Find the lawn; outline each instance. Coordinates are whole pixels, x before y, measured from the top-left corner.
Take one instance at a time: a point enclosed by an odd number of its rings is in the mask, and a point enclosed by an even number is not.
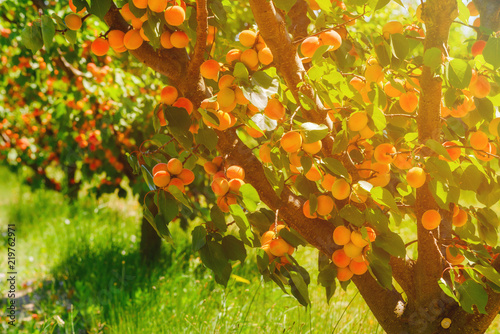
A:
[[[313,278],[310,287],[312,307],[306,308],[298,304],[294,298],[284,294],[273,282],[263,283],[258,273],[254,253],[250,252],[245,263],[235,265],[234,274],[226,289],[218,285],[190,247],[190,231],[183,231],[175,222],[171,225],[176,247],[164,243],[160,262],[149,267],[141,262],[139,252],[141,211],[135,199],[120,200],[114,195],[97,200],[87,196],[71,204],[58,193],[42,190],[33,192],[21,184],[19,177],[0,167],[0,215],[2,238],[2,252],[7,253],[6,224],[16,224],[17,295],[23,309],[17,316],[18,323],[16,327],[9,326],[3,316],[0,325],[5,333],[223,333],[382,333],[382,330],[352,283],[345,291],[338,289],[330,304],[326,302],[324,290],[316,283],[316,270],[317,252],[311,248],[298,249],[297,258],[310,272]],[[0,263],[3,273],[7,266],[6,255],[2,255]],[[498,318],[489,333],[500,333]],[[2,291],[6,291],[5,276],[1,276]],[[1,308],[6,308],[5,293]]]

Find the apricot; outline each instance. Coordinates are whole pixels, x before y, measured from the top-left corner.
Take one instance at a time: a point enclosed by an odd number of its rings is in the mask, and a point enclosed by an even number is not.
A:
[[[124,47],[124,39],[125,33],[119,30],[111,30],[108,34],[108,42],[111,48],[116,49],[120,49]]]
[[[174,48],[185,48],[189,43],[189,38],[187,34],[185,32],[181,31],[176,31],[171,34],[170,41]]]
[[[331,190],[333,197],[338,200],[343,200],[349,197],[350,192],[351,188],[349,184],[345,179],[339,178],[333,184]]]
[[[161,126],[166,126],[167,124],[166,120],[165,120],[163,108],[159,108],[157,114],[157,116],[159,120]]]
[[[352,273],[356,275],[362,275],[367,272],[368,268],[368,266],[364,261],[360,262],[355,261],[351,261],[349,265],[349,268]]]
[[[79,12],[77,13],[77,9],[75,5],[73,4],[73,0],[69,0],[69,6],[72,12],[74,13],[80,14],[84,13],[86,9],[84,8]],[[127,5],[128,7],[128,4]]]
[[[459,227],[463,226],[467,223],[468,219],[468,217],[467,212],[461,209],[459,209],[457,214],[453,216],[452,220],[452,224],[457,227]]]
[[[160,39],[161,46],[167,49],[170,49],[174,47],[171,42],[171,34],[169,31],[165,31],[161,34]]]
[[[235,104],[235,96],[234,91],[230,88],[222,88],[217,95],[217,101],[219,104],[221,109],[222,108],[228,107],[231,106],[234,102]]]
[[[359,135],[363,138],[368,139],[374,136],[375,134],[375,133],[368,125],[366,126],[360,130],[359,131]]]
[[[473,1],[470,1],[467,6],[467,7],[469,10],[470,16],[478,16],[479,14],[479,13]]]
[[[138,29],[133,29],[124,34],[124,46],[129,50],[135,50],[139,48],[142,44],[144,41]]]
[[[216,165],[212,162],[209,161],[204,164],[204,168],[205,172],[206,172],[211,175],[215,175],[217,173],[218,169],[217,165]]]
[[[302,136],[297,132],[291,131],[286,133],[281,137],[280,142],[282,147],[285,151],[290,153],[298,151],[301,148],[302,144]]]
[[[321,195],[317,197],[317,199],[318,203],[316,212],[321,216],[325,216],[329,215],[332,211],[334,207],[334,203],[333,199],[329,196],[325,195]]]
[[[335,265],[339,268],[344,268],[348,267],[351,260],[345,253],[343,249],[337,249],[332,255],[332,260]]]
[[[161,170],[157,172],[156,172],[153,177],[153,181],[156,186],[161,188],[165,187],[169,184],[170,180],[170,175],[167,171]]]
[[[347,123],[348,127],[351,131],[359,131],[368,125],[368,117],[366,112],[364,111],[360,111],[352,114],[350,116]]]
[[[376,238],[376,233],[374,229],[370,227],[366,227],[367,232],[370,242],[374,242]]]
[[[334,30],[330,30],[324,32],[319,35],[319,39],[321,40],[322,44],[332,46],[331,50],[336,50],[341,47],[342,42],[342,38],[338,32]]]
[[[162,12],[166,9],[168,2],[168,0],[148,0],[148,5],[151,10],[158,13]]]
[[[178,96],[178,92],[176,88],[172,86],[167,86],[162,89],[161,94],[161,102],[168,105],[172,105],[177,100]]]
[[[384,91],[387,96],[392,97],[394,98],[399,97],[402,95],[402,92],[398,89],[393,86],[391,82],[387,82],[384,86]],[[400,79],[395,79],[394,81],[402,85],[403,86],[404,85],[404,81]]]
[[[424,185],[424,184],[426,180],[426,174],[425,172],[422,168],[418,167],[414,167],[410,169],[409,169],[406,176],[406,179],[409,185],[414,188],[419,188]]]
[[[159,163],[155,165],[152,170],[152,174],[154,175],[159,171],[166,171],[168,172],[167,164],[165,163]]]
[[[140,9],[143,9],[147,8],[148,4],[148,0],[134,0],[132,1],[134,5],[134,6]]]
[[[268,65],[272,63],[273,61],[273,55],[271,51],[268,47],[265,47],[258,51],[258,56],[259,62],[263,64],[264,65]]]
[[[308,200],[304,202],[303,207],[303,214],[308,218],[314,219],[312,218],[317,218],[317,216],[316,212],[313,212],[311,215],[310,206],[310,201]]]
[[[356,246],[362,248],[368,245],[369,244],[368,237],[365,240],[362,236],[361,232],[357,231],[353,231],[351,234],[351,242]]]
[[[227,179],[220,177],[218,178],[214,178],[214,179],[211,184],[211,187],[214,193],[218,196],[222,196],[226,194],[229,190],[229,184],[227,180]]]
[[[245,172],[243,168],[239,166],[235,165],[232,166],[231,166],[226,170],[226,174],[229,179],[239,179],[243,180],[245,177]]]
[[[194,173],[191,170],[187,169],[182,169],[182,170],[177,176],[183,183],[184,185],[188,185],[192,183],[194,181],[195,177]]]
[[[388,143],[382,143],[377,146],[374,151],[374,157],[377,162],[385,164],[389,164],[394,161],[395,157],[396,149],[392,144]]]
[[[241,56],[241,50],[237,49],[232,49],[228,51],[226,55],[226,62],[229,64],[231,64],[236,61],[239,61]]]
[[[422,225],[425,229],[430,230],[432,230],[436,228],[440,225],[441,221],[441,216],[437,210],[435,210],[431,209],[424,212],[421,219]]]
[[[259,157],[262,161],[264,163],[270,163],[272,162],[271,157],[271,148],[269,143],[264,143],[259,149]]]
[[[257,37],[257,36],[256,32],[249,30],[243,30],[239,35],[239,40],[241,44],[245,47],[253,47],[254,43],[255,44]]]
[[[227,74],[225,75],[223,75],[218,81],[218,85],[219,89],[227,88],[231,88],[233,85],[235,79],[234,76]],[[219,65],[218,62],[217,65]]]
[[[213,79],[211,80],[217,81],[218,79],[218,75],[220,70],[220,66],[218,62],[212,59],[203,62],[200,68],[200,72],[203,77],[207,79]]]
[[[233,178],[228,182],[230,191],[235,192],[233,193],[239,194],[239,189],[242,188],[240,187],[246,183],[241,179],[237,178]]]
[[[265,115],[272,119],[277,120],[279,120],[285,116],[286,110],[282,103],[277,99],[273,98],[268,101],[267,105],[264,110]]]
[[[351,231],[346,227],[342,225],[337,227],[336,227],[333,233],[333,241],[338,245],[345,245],[351,241]]]
[[[271,254],[270,249],[270,242],[269,242],[262,245],[261,248],[267,255],[270,263],[271,262],[274,260],[275,256]]]
[[[176,175],[180,174],[182,172],[183,168],[182,162],[178,159],[176,158],[172,158],[168,161],[167,166],[168,170],[170,174]]]
[[[473,26],[475,27],[479,27],[481,26],[481,22],[479,17],[477,18],[473,21]]]
[[[75,31],[80,29],[82,25],[82,20],[80,16],[76,14],[70,14],[66,15],[64,20],[68,29]]]
[[[401,94],[399,98],[399,104],[402,109],[406,112],[409,113],[413,113],[416,109],[418,105],[418,96],[413,92],[408,92]]]
[[[376,172],[371,176],[373,177],[368,180],[368,182],[370,182],[373,186],[378,187],[376,186],[385,187],[390,181],[390,165],[377,162],[372,164],[370,168]]]
[[[339,268],[337,271],[337,278],[339,281],[340,282],[347,281],[351,279],[353,275],[352,271],[347,267],[343,268]]]
[[[475,57],[482,54],[485,46],[486,46],[486,41],[482,40],[477,40],[473,45],[471,49],[471,54]]]
[[[261,245],[264,245],[268,243],[273,239],[275,235],[274,231],[269,230],[269,231],[264,232],[260,239]]]
[[[489,142],[485,148],[483,150],[479,151],[474,151],[474,155],[475,155],[477,159],[484,161],[490,161],[495,157],[492,155],[495,155],[497,150],[496,151],[496,147],[493,143]]]
[[[353,77],[350,81],[349,83],[358,91],[362,90],[366,85],[364,81],[361,78],[357,77]]]
[[[452,255],[450,249],[453,248],[457,248],[454,246],[450,245],[446,247],[446,257],[448,261],[449,262],[453,265],[458,265],[462,263],[465,259],[465,257],[461,254],[457,252],[457,255],[455,256]]]
[[[184,184],[181,179],[177,178],[172,178],[169,184],[168,183],[168,188],[172,187],[176,187],[180,192],[184,193],[185,191]]]
[[[301,43],[300,50],[303,56],[306,57],[311,58],[319,47],[322,45],[321,40],[316,36],[311,36],[309,37],[308,37]]]
[[[311,181],[315,182],[321,180],[322,176],[322,173],[314,164],[305,175],[306,178]]]
[[[91,45],[91,50],[95,55],[99,56],[103,56],[108,53],[109,48],[109,44],[107,40],[99,37],[94,40]]]
[[[447,147],[453,146],[457,146],[457,143],[451,142],[452,141],[448,141],[443,143],[443,147],[447,148],[446,149],[446,150],[450,156],[452,161],[454,161],[458,159],[461,156],[462,150],[460,147],[453,147],[449,148]],[[445,160],[448,160],[444,158],[442,158]]]
[[[234,89],[236,103],[242,105],[247,105],[249,104],[249,100],[245,97],[243,92],[241,88],[237,86]]]
[[[249,69],[253,69],[254,67],[258,66],[259,62],[258,56],[257,52],[253,49],[248,49],[241,54],[240,59],[242,63],[246,65]]]
[[[178,5],[174,5],[167,8],[164,13],[165,19],[167,23],[168,24],[172,26],[179,26],[184,22],[185,18],[185,11],[182,7]]]
[[[470,83],[469,86],[469,90],[472,94],[475,97],[480,98],[484,98],[489,95],[489,94],[491,90],[491,86],[488,80],[485,76],[479,74],[475,80],[474,81],[474,77],[472,78]]]
[[[321,141],[317,141],[312,143],[307,143],[303,142],[302,147],[303,151],[310,154],[316,154],[321,151],[322,147],[322,143]]]
[[[336,180],[336,177],[332,176],[334,175],[327,174],[325,176],[324,174],[323,180],[321,183],[322,186],[325,190],[330,191],[331,191],[333,185]]]
[[[488,143],[488,138],[486,134],[482,131],[476,131],[471,134],[469,138],[470,145],[476,150],[483,150],[487,147]]]
[[[192,112],[194,107],[193,106],[192,102],[188,99],[184,97],[181,97],[177,99],[173,105],[174,106],[180,108],[184,108],[190,115]]]
[[[401,22],[397,21],[389,21],[384,25],[382,30],[384,38],[387,39],[389,38],[391,34],[402,34],[403,32],[403,26]]]
[[[382,81],[384,77],[383,68],[377,63],[379,62],[374,62],[370,64],[368,62],[366,67],[365,74],[365,78],[367,82],[368,83],[372,82],[376,82],[377,83]]]
[[[362,254],[363,248],[355,245],[354,243],[350,242],[349,242],[343,246],[345,247],[343,248],[346,255],[351,258],[354,258]]]
[[[270,243],[270,252],[275,256],[283,256],[288,253],[290,245],[283,239],[281,238],[276,238],[278,239],[273,239]]]

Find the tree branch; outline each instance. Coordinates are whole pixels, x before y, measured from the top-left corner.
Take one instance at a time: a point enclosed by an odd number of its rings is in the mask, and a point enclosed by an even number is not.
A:
[[[500,30],[500,2],[496,0],[473,0],[474,3],[480,15],[481,28],[482,27],[486,28],[495,32]],[[479,39],[487,40],[489,35],[484,35],[479,31]]]
[[[206,0],[196,0],[197,14],[197,18],[196,41],[194,49],[193,57],[189,63],[188,70],[188,77],[195,80],[199,78],[200,74],[200,67],[204,60],[204,56],[206,48],[207,37],[208,33],[208,12],[207,7]]]

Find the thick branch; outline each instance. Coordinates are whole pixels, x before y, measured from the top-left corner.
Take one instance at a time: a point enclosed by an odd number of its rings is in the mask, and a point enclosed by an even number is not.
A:
[[[187,75],[190,79],[189,82],[195,84],[198,80],[200,76],[200,67],[204,60],[204,56],[205,52],[208,33],[208,12],[207,7],[206,0],[197,0],[197,16],[196,43],[194,49],[193,57],[189,63]],[[189,87],[192,89],[197,87],[193,87]]]
[[[474,0],[474,5],[475,3],[477,9],[480,14],[481,27],[483,27],[494,32],[495,32],[500,30],[500,2],[497,0]],[[483,35],[479,31],[479,38],[482,39],[487,40],[488,36],[487,35]]]

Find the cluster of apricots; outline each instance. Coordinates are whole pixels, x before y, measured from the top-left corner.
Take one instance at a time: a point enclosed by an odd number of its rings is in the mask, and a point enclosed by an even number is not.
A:
[[[337,269],[337,279],[340,281],[346,281],[352,278],[353,275],[363,275],[368,269],[369,263],[366,258],[366,253],[370,248],[369,243],[376,240],[376,232],[370,227],[365,227],[367,236],[363,237],[362,232],[359,230],[352,231],[348,228],[342,225],[335,228],[333,235],[333,241],[338,245],[343,247],[335,251],[332,255],[332,260]]]
[[[328,51],[334,51],[341,47],[342,41],[342,37],[337,31],[333,30],[326,30],[317,35],[310,36],[304,39],[300,47],[300,51],[304,57],[311,58],[319,47],[326,45],[330,46]]]
[[[261,244],[261,248],[267,255],[269,259],[269,262],[271,262],[277,258],[279,258],[279,262],[277,262],[276,268],[279,269],[279,267],[290,263],[288,259],[286,258],[286,254],[292,255],[294,252],[294,247],[287,243],[282,237],[278,235],[280,231],[284,228],[290,229],[281,221],[276,224],[271,225],[268,231],[264,232],[260,240]]]
[[[181,192],[185,192],[184,186],[191,184],[195,178],[194,174],[191,170],[184,168],[182,163],[179,159],[175,158],[171,158],[167,163],[159,163],[154,166],[152,170],[153,180],[154,183],[157,187],[167,189],[173,186],[178,188]]]
[[[184,97],[179,97],[178,90],[173,86],[167,86],[162,89],[160,96],[161,103],[179,108],[183,108],[187,111],[190,116],[193,111],[193,106],[192,102],[188,99]],[[160,108],[157,113],[157,116],[160,122],[160,125],[163,126],[167,125],[164,115],[163,110]]]
[[[226,213],[230,212],[230,205],[237,204],[237,196],[241,193],[239,193],[241,186],[245,184],[244,180],[245,176],[245,172],[242,167],[235,165],[231,166],[226,169],[224,167],[223,158],[219,156],[204,164],[204,168],[207,173],[212,176],[211,189],[217,197],[217,201],[216,202],[221,211]]]

